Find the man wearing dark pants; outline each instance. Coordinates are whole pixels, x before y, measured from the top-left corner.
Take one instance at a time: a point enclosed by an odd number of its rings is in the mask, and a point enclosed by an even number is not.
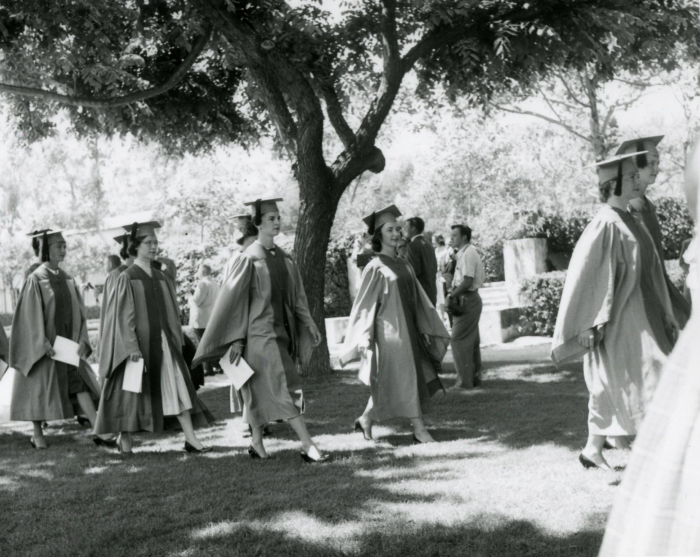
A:
[[[211,276],[212,272],[210,266],[206,264],[201,264],[197,274],[199,281],[190,299],[190,327],[193,329],[199,340],[201,340],[209,320],[215,302],[219,292],[219,286],[215,280]],[[214,370],[211,362],[204,362],[204,375],[209,376],[214,375]]]
[[[483,285],[485,279],[484,266],[478,253],[471,243],[471,229],[465,225],[454,225],[451,234],[453,248],[458,248],[453,287],[449,297],[458,302],[463,314],[453,316],[452,337],[452,350],[455,368],[457,373],[457,381],[454,387],[467,389],[479,386],[481,382],[481,362],[479,328],[479,321],[482,310],[482,301],[478,291]]]
[[[424,226],[424,221],[418,217],[407,218],[405,234],[409,241],[407,248],[407,259],[412,266],[419,282],[433,305],[435,305],[437,300],[437,276],[438,266],[435,252],[430,242],[423,236]]]

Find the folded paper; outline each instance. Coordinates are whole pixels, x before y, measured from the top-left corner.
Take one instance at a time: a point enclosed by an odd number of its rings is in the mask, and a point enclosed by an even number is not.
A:
[[[137,393],[142,393],[142,383],[144,368],[144,359],[142,358],[135,362],[130,359],[127,362],[125,369],[122,387],[123,390]]]
[[[238,390],[243,386],[254,373],[254,372],[241,356],[238,365],[230,364],[230,356],[233,346],[232,345],[219,362],[222,369],[227,376],[231,381],[235,389]]]
[[[79,344],[67,338],[61,336],[57,336],[54,343],[53,349],[55,353],[52,359],[77,367],[80,365],[79,349]]]

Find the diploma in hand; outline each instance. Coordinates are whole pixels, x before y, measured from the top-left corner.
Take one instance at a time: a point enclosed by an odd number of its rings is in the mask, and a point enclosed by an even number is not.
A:
[[[236,390],[240,390],[241,388],[254,373],[254,372],[241,356],[238,366],[230,363],[230,356],[233,344],[220,360],[219,363],[222,369],[232,382],[233,385]]]
[[[79,351],[79,344],[67,338],[61,336],[57,336],[54,343],[53,349],[55,353],[52,359],[77,367],[78,367],[80,362]]]
[[[123,390],[138,393],[142,393],[142,380],[144,368],[144,359],[142,358],[135,362],[130,359],[127,362],[125,369],[122,387]]]

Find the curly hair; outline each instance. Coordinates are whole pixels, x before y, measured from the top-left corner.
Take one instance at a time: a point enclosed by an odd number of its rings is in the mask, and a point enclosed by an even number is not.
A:
[[[371,249],[375,252],[380,252],[382,248],[382,232],[384,225],[382,225],[376,228],[371,238]]]
[[[605,203],[609,198],[613,190],[616,186],[617,178],[614,178],[599,184],[599,198],[600,202]]]

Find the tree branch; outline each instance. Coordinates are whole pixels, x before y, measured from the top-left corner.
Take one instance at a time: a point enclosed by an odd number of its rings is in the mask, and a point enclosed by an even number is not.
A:
[[[564,77],[560,72],[556,72],[555,74],[566,90],[569,96],[574,102],[587,109],[590,109],[590,104],[586,103],[580,99],[570,87],[567,81]]]
[[[165,93],[176,86],[184,78],[196,61],[208,43],[212,32],[212,26],[207,26],[204,33],[195,41],[189,54],[175,72],[162,84],[152,88],[118,97],[101,98],[65,95],[37,88],[0,83],[0,92],[61,103],[67,105],[94,108],[109,108],[122,106],[146,100]]]
[[[590,143],[590,138],[580,133],[570,126],[561,121],[533,111],[518,109],[520,108],[514,109],[506,107],[493,103],[491,105],[502,111],[520,115],[526,115],[536,117],[563,128],[573,135]]]
[[[342,107],[335,88],[330,78],[325,76],[317,75],[314,80],[313,83],[319,94],[323,98],[329,120],[335,131],[345,148],[349,147],[356,138],[354,132],[343,115]]]

